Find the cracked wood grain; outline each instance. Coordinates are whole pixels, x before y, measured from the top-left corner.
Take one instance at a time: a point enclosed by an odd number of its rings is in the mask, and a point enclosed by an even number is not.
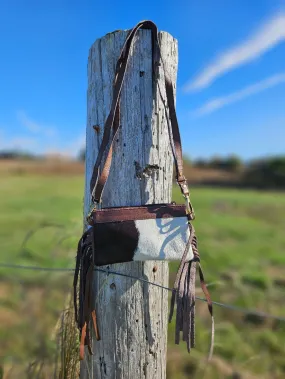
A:
[[[110,175],[103,196],[103,206],[130,206],[154,203],[171,202],[173,161],[163,103],[157,87],[153,94],[152,77],[152,56],[150,30],[141,30],[138,34],[131,52],[121,98],[121,126],[113,153],[113,160]],[[90,357],[86,351],[85,360],[81,365],[81,378],[112,379],[166,379],[167,318],[168,308],[168,294],[161,289],[132,279],[97,273],[94,284],[96,296],[96,307],[101,337],[99,343],[93,337],[93,349],[94,355]],[[110,108],[115,65],[128,31],[117,31],[108,34],[94,43],[89,51],[88,69],[86,152],[86,177],[84,207],[84,220],[90,208],[89,182],[102,137],[104,123]],[[153,281],[164,286],[168,285],[168,262],[146,261],[112,265],[112,269]],[[177,41],[166,32],[160,32],[159,37],[161,42],[162,56],[171,78],[176,84],[177,58]],[[158,78],[164,100],[166,99],[164,87],[162,66]],[[138,176],[138,166],[141,170]]]

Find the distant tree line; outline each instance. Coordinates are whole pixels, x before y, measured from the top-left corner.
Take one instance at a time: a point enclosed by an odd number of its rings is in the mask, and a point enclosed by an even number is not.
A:
[[[285,156],[280,156],[276,157],[272,157],[253,161],[252,160],[244,172],[242,179],[246,184],[259,188],[285,188]]]
[[[79,151],[78,156],[78,160],[82,162],[85,162],[86,154],[86,150],[87,149],[83,148]]]
[[[217,156],[207,160],[205,159],[200,159],[192,162],[193,167],[222,170],[238,174],[239,182],[242,186],[246,186],[258,188],[285,188],[285,155],[252,160],[245,163],[242,159],[234,155],[226,157],[219,157]],[[186,162],[189,162],[188,157]]]
[[[184,162],[187,167],[196,167],[202,169],[213,169],[226,171],[237,175],[238,184],[245,187],[266,188],[280,188],[285,189],[285,155],[252,160],[248,162],[244,162],[241,158],[235,155],[231,155],[226,157],[215,156],[209,159],[201,159],[193,160],[188,156],[184,156]],[[38,159],[43,159],[43,158],[33,154],[14,150],[2,150],[0,153],[0,159],[21,159],[25,160]],[[82,149],[79,153],[77,159],[83,162],[85,161],[85,149]]]
[[[241,172],[244,167],[244,163],[241,158],[235,155],[231,155],[227,157],[223,157],[215,156],[207,160],[208,159],[199,159],[193,162],[193,166],[203,168],[208,168],[224,170],[232,172]]]
[[[236,174],[238,183],[243,187],[266,188],[285,188],[285,156],[270,157],[256,160],[252,160],[248,162],[244,162],[241,158],[235,155],[230,155],[226,157],[215,156],[209,159],[205,159],[191,160],[190,156],[184,155],[184,164],[188,166],[197,167],[201,169],[212,169],[221,170],[235,174]],[[82,149],[77,157],[81,161],[85,161],[85,149]]]
[[[39,159],[39,157],[33,154],[28,152],[24,152],[16,150],[0,150],[0,159],[20,159],[24,160]]]

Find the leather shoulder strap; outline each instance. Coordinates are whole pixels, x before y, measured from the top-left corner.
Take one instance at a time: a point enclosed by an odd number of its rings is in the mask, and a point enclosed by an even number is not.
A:
[[[94,168],[90,184],[90,189],[93,202],[99,203],[107,180],[109,175],[112,159],[113,145],[119,129],[119,100],[129,57],[129,53],[135,36],[138,30],[142,28],[151,30],[152,34],[153,68],[153,75],[155,76],[159,60],[161,59],[164,72],[166,94],[169,111],[170,123],[167,117],[170,140],[173,139],[173,153],[176,172],[176,180],[180,187],[182,194],[188,199],[190,207],[189,208],[192,214],[193,209],[189,200],[189,192],[186,179],[183,174],[183,159],[181,141],[175,106],[173,85],[162,60],[158,37],[158,33],[157,26],[151,21],[142,21],[135,26],[128,34],[117,63],[114,82],[113,97],[110,112],[106,120],[104,127],[104,133]],[[109,148],[101,174],[99,177],[99,170],[103,156],[109,144]],[[110,139],[112,128],[113,132],[111,140]]]

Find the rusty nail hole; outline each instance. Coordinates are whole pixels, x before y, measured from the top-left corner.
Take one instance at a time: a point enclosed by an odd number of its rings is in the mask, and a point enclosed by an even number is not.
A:
[[[142,77],[143,76],[145,72],[144,71],[140,71],[140,77]]]
[[[157,272],[158,268],[156,265],[153,267],[153,271],[154,273]]]
[[[111,283],[110,288],[114,290],[116,289],[116,287],[115,283]]]
[[[100,126],[98,125],[94,125],[93,128],[98,134],[100,131]]]

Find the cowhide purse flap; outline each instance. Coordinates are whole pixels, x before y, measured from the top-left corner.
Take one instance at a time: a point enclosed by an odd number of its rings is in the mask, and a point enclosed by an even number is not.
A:
[[[93,322],[96,338],[100,340],[96,319],[95,309],[91,305],[94,297],[92,281],[95,266],[99,266],[132,261],[161,260],[181,260],[173,288],[169,320],[171,321],[174,310],[175,301],[177,305],[175,342],[179,344],[180,332],[183,332],[183,339],[187,344],[188,352],[195,344],[195,282],[196,264],[198,264],[201,286],[205,295],[212,318],[213,327],[212,303],[205,283],[201,267],[195,231],[191,222],[194,218],[194,211],[190,201],[187,182],[183,174],[183,162],[181,141],[175,107],[173,85],[165,69],[164,71],[165,87],[169,113],[168,128],[173,153],[176,172],[176,180],[185,199],[185,205],[167,204],[157,204],[129,207],[107,208],[100,209],[101,198],[110,170],[112,159],[113,145],[118,133],[120,122],[119,100],[128,61],[130,49],[137,31],[141,28],[150,29],[152,34],[153,68],[153,78],[155,78],[158,64],[163,63],[161,58],[157,27],[152,21],[142,21],[129,32],[117,63],[113,91],[111,109],[104,126],[104,133],[90,183],[90,189],[94,207],[87,218],[90,226],[83,235],[78,244],[76,267],[74,278],[74,297],[75,317],[81,335],[80,350],[80,359],[84,357],[84,346],[86,345],[92,354],[89,323]],[[80,272],[79,292],[76,291]],[[98,170],[103,165],[102,173]],[[213,330],[211,347],[213,345]]]

